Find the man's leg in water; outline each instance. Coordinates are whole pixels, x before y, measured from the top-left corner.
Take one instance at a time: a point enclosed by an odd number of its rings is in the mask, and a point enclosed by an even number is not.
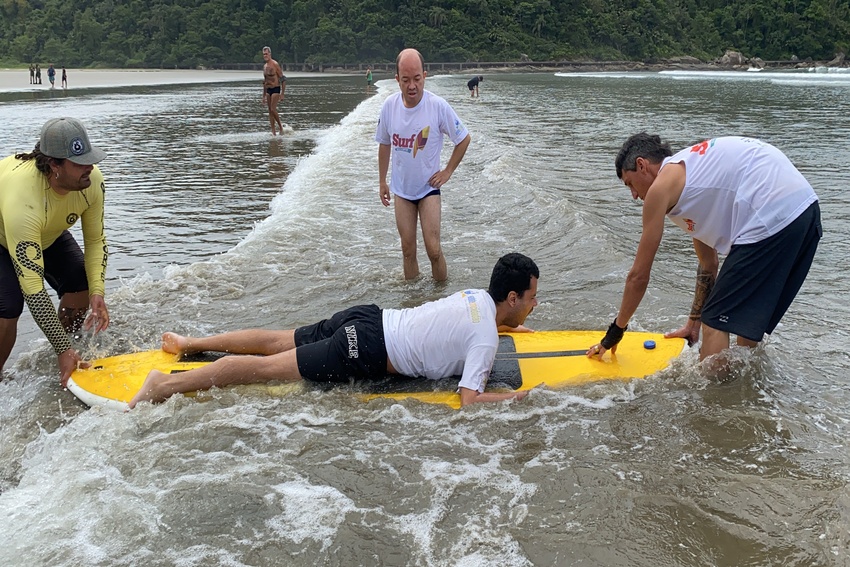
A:
[[[17,327],[18,318],[11,319],[9,318],[0,318],[0,372],[1,372],[10,355],[16,341]]]
[[[296,351],[294,349],[269,356],[228,356],[199,368],[175,374],[167,374],[154,370],[149,373],[138,393],[128,404],[131,409],[141,401],[160,402],[175,394],[224,386],[279,381],[294,382],[302,379],[297,364]]]
[[[445,258],[442,251],[440,231],[441,227],[441,198],[438,194],[423,198],[420,202],[418,209],[423,238],[432,269],[432,277],[439,282],[447,280],[447,267]]]
[[[418,212],[418,206],[415,204],[403,198],[396,197],[394,200],[394,210],[398,232],[400,236],[403,259],[403,265],[404,277],[408,280],[416,278],[419,274],[419,270],[416,247],[417,243],[416,236]]]
[[[274,93],[268,96],[269,105],[268,105],[270,121],[273,135],[277,135],[275,130],[276,124],[279,128],[280,133],[282,136],[282,125],[277,108],[277,106],[280,100],[280,93]]]
[[[279,115],[278,106],[282,98],[282,93],[276,93],[270,96],[271,104],[271,108],[273,112],[275,121],[276,121],[279,129],[279,132],[282,136],[283,130],[282,123]]]
[[[272,107],[272,95],[267,96],[267,106],[268,110],[271,129],[273,136],[276,135],[276,125],[273,108]]]
[[[730,372],[729,361],[725,353],[729,348],[730,333],[716,329],[702,323],[702,343],[700,351],[700,360],[703,364],[703,368],[711,379],[723,381]],[[737,346],[753,348],[758,347],[758,342],[738,336],[736,340]]]

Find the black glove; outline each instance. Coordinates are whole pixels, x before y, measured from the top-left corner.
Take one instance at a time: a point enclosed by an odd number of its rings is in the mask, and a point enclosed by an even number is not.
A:
[[[628,326],[621,328],[617,326],[616,318],[609,327],[605,336],[600,343],[606,350],[609,350],[621,341]]]

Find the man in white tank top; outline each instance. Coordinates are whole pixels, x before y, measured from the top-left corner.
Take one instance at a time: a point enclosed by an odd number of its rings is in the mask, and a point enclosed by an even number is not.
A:
[[[603,340],[587,350],[590,357],[615,349],[647,289],[651,268],[663,234],[665,216],[691,235],[699,262],[695,294],[688,323],[665,336],[686,338],[692,344],[698,341],[702,329],[701,360],[729,348],[730,334],[736,334],[738,346],[754,347],[775,328],[806,279],[822,232],[818,199],[812,187],[781,151],[757,138],[723,137],[703,141],[675,154],[658,136],[641,133],[626,140],[615,161],[617,174],[635,198],[643,199],[643,229],[635,259],[627,278],[620,309]],[[727,255],[718,275],[719,254]]]

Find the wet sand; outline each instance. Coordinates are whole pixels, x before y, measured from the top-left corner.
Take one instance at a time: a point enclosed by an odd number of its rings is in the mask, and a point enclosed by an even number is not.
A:
[[[194,70],[102,70],[68,69],[68,90],[96,88],[107,88],[119,86],[132,86],[234,82],[257,80],[258,84],[262,79],[262,73],[258,71]],[[47,90],[51,88],[47,75],[47,68],[42,68],[42,85],[29,85],[29,69],[0,69],[0,92],[21,92]],[[287,72],[287,77],[299,77],[316,75],[315,73],[295,72]],[[61,90],[61,67],[57,70],[55,90]]]

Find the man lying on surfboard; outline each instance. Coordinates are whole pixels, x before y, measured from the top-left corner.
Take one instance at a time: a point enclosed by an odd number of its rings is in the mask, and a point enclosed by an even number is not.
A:
[[[170,332],[163,335],[163,351],[182,355],[205,351],[263,355],[258,357],[227,356],[203,367],[176,374],[151,371],[137,394],[129,403],[130,408],[143,401],[160,402],[174,394],[230,385],[279,381],[348,382],[350,378],[360,379],[393,374],[438,380],[456,375],[462,376],[458,389],[462,407],[471,403],[525,398],[527,391],[497,393],[484,391],[498,348],[498,328],[519,328],[537,304],[538,267],[529,257],[511,252],[499,259],[493,270],[488,290],[476,289],[461,291],[445,298],[408,309],[381,309],[374,305],[354,306],[317,323],[292,330],[241,330],[203,338],[184,337]]]

